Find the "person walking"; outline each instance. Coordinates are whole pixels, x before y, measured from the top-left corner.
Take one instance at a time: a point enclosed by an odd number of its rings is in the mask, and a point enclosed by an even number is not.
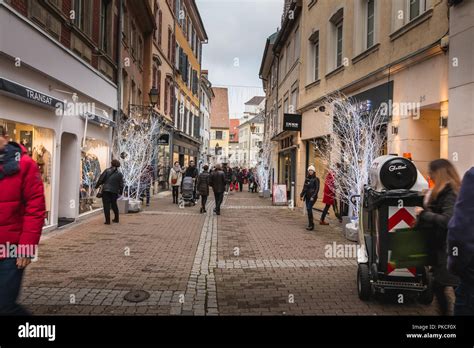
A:
[[[445,159],[439,159],[429,163],[429,176],[433,179],[434,185],[430,191],[426,194],[424,201],[424,207],[415,207],[415,213],[417,216],[416,228],[427,231],[431,238],[432,268],[434,281],[433,286],[434,293],[437,299],[442,315],[452,315],[454,304],[451,300],[454,296],[452,287],[457,287],[460,279],[447,270],[447,243],[448,223],[452,216],[455,202],[460,189],[461,181],[457,172],[452,163]]]
[[[44,189],[38,165],[28,156],[26,148],[19,144],[10,142],[5,128],[0,125],[0,244],[3,250],[0,254],[0,315],[30,315],[28,311],[16,302],[20,291],[25,268],[29,265],[36,254],[36,249],[40,239],[46,213]],[[13,252],[11,246],[16,246],[16,250],[22,253]]]
[[[317,199],[319,191],[320,185],[319,178],[316,177],[315,172],[315,168],[313,165],[309,165],[307,172],[307,175],[300,197],[305,203],[306,208],[308,216],[308,226],[305,228],[309,231],[314,230],[313,207]]]
[[[173,166],[170,170],[169,180],[169,184],[172,189],[173,203],[178,205],[179,201],[179,190],[181,186],[182,178],[182,170],[179,162],[177,161],[176,161]]]
[[[337,207],[336,197],[335,190],[335,182],[334,173],[330,170],[326,177],[325,182],[323,194],[323,202],[325,205],[320,220],[320,225],[329,225],[329,223],[325,221],[327,215],[331,206],[332,206],[335,214],[336,218],[338,218],[339,222],[343,222],[338,212]],[[337,166],[339,169],[339,164]]]
[[[96,190],[102,185],[101,196],[103,203],[103,207],[105,219],[105,225],[111,225],[110,216],[110,209],[112,208],[114,215],[113,223],[119,223],[119,210],[117,205],[117,201],[118,197],[122,194],[124,186],[123,174],[118,170],[121,164],[118,160],[115,159],[111,161],[111,167],[105,170],[101,175],[96,185]]]
[[[225,194],[228,194],[229,192],[232,181],[232,170],[229,166],[225,166],[224,168],[224,172],[226,176],[226,187]]]
[[[242,192],[243,190],[243,186],[245,178],[245,175],[243,170],[239,170],[238,174],[237,175],[237,180],[239,187],[239,191]]]
[[[208,165],[204,165],[203,168],[203,172],[198,176],[197,183],[197,190],[201,197],[201,206],[200,213],[206,213],[206,205],[209,194],[210,174]]]
[[[213,189],[215,198],[215,202],[216,206],[214,212],[218,215],[220,215],[221,204],[222,204],[225,188],[226,181],[225,174],[222,170],[221,164],[217,164],[215,170],[212,174],[210,178],[210,185]]]
[[[144,196],[146,199],[146,206],[148,207],[150,204],[150,196],[151,198],[150,192],[151,186],[153,183],[155,179],[155,175],[153,166],[149,165],[147,165],[144,170],[143,172],[140,180],[140,184],[142,188],[142,192],[139,198],[143,201]]]
[[[454,316],[474,316],[474,167],[472,167],[464,176],[455,207],[453,216],[448,225],[448,271],[460,277],[459,284],[455,291],[456,297],[454,308]]]

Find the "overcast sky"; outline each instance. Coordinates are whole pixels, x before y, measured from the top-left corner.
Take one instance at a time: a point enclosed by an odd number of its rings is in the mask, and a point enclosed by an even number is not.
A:
[[[283,8],[283,0],[196,0],[209,40],[208,44],[203,45],[203,57],[202,68],[209,71],[209,79],[214,86],[229,86],[229,95],[230,113],[232,118],[240,117],[244,109],[244,103],[256,95],[264,95],[261,81],[258,75],[262,57],[267,37],[274,33],[280,25]],[[230,87],[233,86],[255,86],[250,88],[244,87]]]

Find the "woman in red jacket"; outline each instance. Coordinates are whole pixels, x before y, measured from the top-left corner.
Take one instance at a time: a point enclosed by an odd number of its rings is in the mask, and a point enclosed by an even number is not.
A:
[[[20,288],[24,270],[31,262],[31,258],[35,256],[45,218],[45,207],[44,190],[40,172],[36,163],[28,156],[25,148],[18,144],[8,141],[6,130],[0,125],[0,315],[25,315],[29,313],[16,303]]]
[[[336,217],[338,218],[339,222],[343,222],[337,210],[337,203],[335,197],[335,191],[334,174],[331,170],[327,175],[325,181],[323,200],[325,206],[322,213],[320,221],[320,225],[329,225],[329,223],[325,221],[327,215],[331,206],[332,206]],[[339,164],[338,167],[339,169]]]

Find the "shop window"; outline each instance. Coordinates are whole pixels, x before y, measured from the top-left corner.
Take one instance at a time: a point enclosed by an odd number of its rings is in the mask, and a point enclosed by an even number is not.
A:
[[[6,129],[11,141],[21,144],[26,148],[29,155],[37,163],[44,186],[45,195],[46,211],[45,224],[46,226],[51,225],[52,187],[54,178],[53,173],[54,138],[54,131],[49,129],[24,124],[0,119],[0,124]]]
[[[95,188],[101,174],[107,167],[110,148],[107,143],[102,141],[91,138],[87,138],[84,146],[81,152],[80,183],[80,190],[79,194],[80,200],[79,213],[82,214],[102,208],[102,200],[97,198],[96,197],[97,191]]]

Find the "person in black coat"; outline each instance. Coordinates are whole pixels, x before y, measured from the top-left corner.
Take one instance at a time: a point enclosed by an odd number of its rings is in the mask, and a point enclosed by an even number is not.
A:
[[[220,208],[222,203],[226,185],[226,178],[225,174],[222,170],[220,163],[215,166],[215,170],[212,174],[210,178],[210,185],[213,189],[215,198],[216,209],[215,207],[214,212],[218,215],[220,215]]]
[[[304,200],[308,216],[308,225],[306,229],[309,231],[314,230],[313,207],[316,201],[319,192],[320,184],[319,178],[316,177],[315,172],[315,168],[312,164],[308,168],[308,173],[304,185],[303,189],[300,195],[301,200]]]
[[[197,190],[201,197],[201,207],[200,212],[201,214],[206,212],[206,204],[209,193],[210,175],[208,171],[209,168],[208,165],[204,165],[203,168],[203,172],[198,176],[197,183]]]
[[[456,204],[454,209],[454,213],[448,225],[448,270],[460,277],[460,281],[459,285],[456,289],[456,299],[454,309],[454,316],[463,315],[474,316],[474,166],[464,176]]]
[[[102,195],[103,207],[105,218],[105,224],[110,226],[110,209],[112,208],[115,216],[113,222],[119,223],[119,210],[117,205],[117,201],[118,197],[122,194],[124,186],[123,174],[117,170],[119,169],[121,163],[117,160],[112,160],[111,167],[105,170],[101,175],[96,185],[96,190],[102,185]]]
[[[434,182],[434,186],[425,197],[424,208],[416,207],[415,212],[417,215],[417,227],[421,230],[426,230],[430,234],[431,251],[431,260],[434,282],[433,289],[439,305],[442,315],[452,315],[454,305],[449,294],[453,292],[453,288],[457,287],[460,279],[448,271],[447,266],[447,243],[448,223],[453,215],[453,211],[460,185],[460,178],[454,167],[448,160],[443,159],[439,159],[429,163],[429,175]]]

